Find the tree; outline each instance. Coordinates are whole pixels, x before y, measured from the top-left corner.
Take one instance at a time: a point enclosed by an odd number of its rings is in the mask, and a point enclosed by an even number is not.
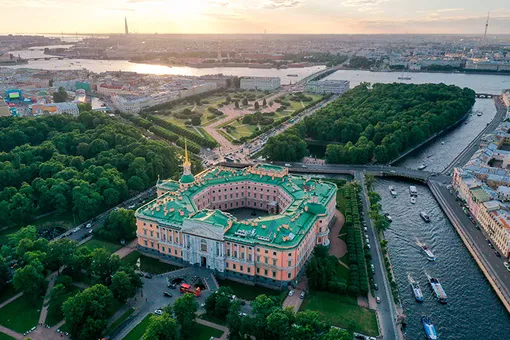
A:
[[[73,339],[82,340],[96,339],[100,337],[102,332],[106,327],[108,323],[109,314],[108,310],[112,303],[112,293],[106,286],[99,284],[86,289],[65,301],[62,307],[66,323],[70,329],[70,333]]]
[[[149,323],[145,332],[143,336],[143,340],[155,340],[153,339],[162,340],[179,340],[178,327],[176,322],[168,313],[164,313],[160,316],[152,315],[149,320]]]
[[[294,322],[294,315],[291,307],[287,307],[290,309],[282,310],[275,310],[268,315],[267,319],[267,329],[272,333],[271,339],[275,339],[284,340],[290,338],[290,334],[292,330],[292,326]]]
[[[106,249],[102,248],[98,248],[93,250],[91,254],[91,264],[90,268],[93,274],[99,277],[102,283],[109,285],[111,281],[113,274],[120,268],[121,264],[121,260],[119,256],[110,254]]]
[[[49,243],[48,246],[48,261],[55,264],[57,268],[58,275],[60,275],[60,267],[63,265],[68,265],[72,259],[72,255],[75,253],[77,246],[77,242],[73,240],[66,238],[58,239]]]
[[[201,117],[197,115],[192,117],[191,122],[193,126],[200,126],[201,124]]]
[[[241,325],[242,325],[240,313],[241,309],[241,304],[239,300],[236,300],[231,303],[228,313],[226,317],[227,325],[229,329],[230,333],[229,335],[229,339],[235,339],[239,338],[239,334],[241,330]]]
[[[89,270],[92,260],[92,255],[91,257],[92,252],[89,248],[85,247],[79,247],[71,257],[67,268],[71,271],[72,274],[77,274],[84,270]]]
[[[254,109],[257,110],[258,110],[260,106],[257,100],[254,104]]]
[[[80,113],[83,112],[87,111],[91,111],[92,110],[92,106],[91,103],[80,103],[79,105],[78,103],[78,108]]]
[[[350,340],[354,337],[346,331],[338,328],[331,328],[328,333],[325,334],[319,339],[324,340]]]
[[[9,268],[7,262],[4,257],[0,255],[0,293],[5,288],[10,278],[10,273]]]
[[[265,148],[263,150],[264,154],[271,160],[278,161],[299,161],[308,154],[307,149],[307,145],[305,141],[299,137],[293,134],[288,134],[284,133],[270,138],[266,144]]]
[[[263,100],[263,105],[262,103],[263,107],[265,107],[267,106],[267,102],[265,97]]]
[[[324,322],[323,318],[319,313],[315,311],[311,311],[307,310],[307,311],[298,312],[296,315],[294,325],[292,328],[292,333],[293,338],[297,339],[310,340],[317,339],[319,334],[324,334],[330,327]]]
[[[135,296],[137,288],[141,287],[142,283],[138,275],[130,275],[124,271],[119,270],[113,275],[112,280],[110,287],[109,287],[112,293],[114,298],[123,303],[127,301],[128,298]]]
[[[24,267],[17,270],[14,276],[13,281],[14,286],[17,291],[23,291],[25,295],[29,296],[34,301],[36,297],[43,293],[44,286],[45,280],[43,273],[44,268],[41,263],[36,260],[35,259],[35,263],[29,264]]]
[[[245,98],[243,98],[242,103],[243,106],[248,106],[248,100],[245,96]]]
[[[59,87],[57,92],[53,93],[53,101],[56,103],[62,102],[66,102],[68,99],[68,94],[65,88],[63,87]]]
[[[131,190],[138,191],[142,191],[145,187],[145,185],[142,179],[138,176],[135,175],[130,177],[127,184],[129,189]]]
[[[105,239],[114,241],[129,240],[133,240],[136,236],[136,219],[134,215],[134,211],[127,209],[122,208],[111,212],[108,217],[107,221],[103,227],[98,232],[99,236]]]
[[[237,99],[234,103],[236,109],[239,109],[239,102]]]
[[[190,335],[194,324],[195,314],[198,309],[198,304],[195,300],[195,295],[187,293],[177,299],[174,304],[174,314],[177,322],[181,328],[181,337],[187,339]]]

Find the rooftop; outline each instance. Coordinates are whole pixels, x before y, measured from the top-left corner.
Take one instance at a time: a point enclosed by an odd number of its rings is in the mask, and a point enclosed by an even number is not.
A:
[[[224,238],[245,243],[254,243],[271,245],[288,248],[292,248],[299,244],[315,223],[318,218],[325,215],[328,203],[336,196],[336,186],[331,183],[309,178],[289,175],[287,168],[265,164],[243,169],[234,169],[223,167],[210,168],[201,173],[196,175],[194,183],[186,188],[181,188],[178,182],[170,180],[158,182],[158,188],[169,190],[168,192],[142,207],[137,212],[137,217],[155,220],[161,225],[169,225],[179,228],[185,219],[201,221],[217,227],[223,227]],[[287,208],[278,215],[273,215],[243,220],[239,220],[227,212],[207,209],[198,210],[192,198],[209,186],[238,182],[254,182],[274,185],[285,191],[292,199]],[[316,199],[316,203],[312,203],[312,199]]]

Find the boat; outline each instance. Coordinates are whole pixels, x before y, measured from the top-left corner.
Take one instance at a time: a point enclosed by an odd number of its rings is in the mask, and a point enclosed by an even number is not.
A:
[[[392,217],[388,214],[390,213],[385,213],[384,215],[388,221],[388,222],[392,222]]]
[[[402,77],[398,77],[398,80],[411,80],[412,78],[411,77],[403,76]]]
[[[416,198],[415,197],[411,197],[410,201],[411,201],[412,204],[415,204],[416,202]]]
[[[422,316],[421,319],[424,330],[426,334],[426,338],[430,340],[436,340],[438,339],[437,332],[434,325],[432,323],[428,317]]]
[[[425,253],[429,261],[435,261],[436,259],[435,255],[433,253],[428,246],[424,245],[421,245],[421,247]]]
[[[431,276],[427,274],[427,277],[431,287],[433,290],[436,296],[442,304],[446,304],[447,302],[447,296],[441,284],[437,278],[431,277]]]
[[[420,171],[425,169],[427,166],[428,165],[423,164],[419,166],[418,169],[419,171],[420,169]]]
[[[482,116],[483,114],[483,112],[481,111],[477,111],[477,116]]]
[[[286,76],[291,77],[298,77],[298,74],[289,74]]]
[[[394,187],[390,185],[389,188],[388,186],[390,192],[393,197],[396,197],[397,195],[397,193]]]
[[[430,222],[430,218],[428,214],[424,211],[421,211],[420,213],[420,217],[426,222],[428,222],[426,223]]]
[[[415,300],[419,302],[423,302],[424,300],[423,294],[421,289],[418,283],[412,278],[410,274],[408,276],[408,280],[412,288],[413,294],[415,298]]]
[[[411,196],[417,196],[418,194],[417,195],[417,190],[415,186],[409,186],[409,191]]]
[[[440,143],[443,145],[446,143],[444,141]],[[466,123],[467,125],[467,122]]]

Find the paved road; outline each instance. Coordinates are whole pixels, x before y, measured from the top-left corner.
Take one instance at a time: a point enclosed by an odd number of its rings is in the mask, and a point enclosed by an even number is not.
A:
[[[465,165],[476,151],[478,150],[480,141],[483,136],[489,132],[493,131],[503,120],[506,117],[507,109],[500,96],[494,98],[497,111],[496,115],[493,119],[473,140],[443,171],[443,173],[447,174],[451,172],[453,168]]]
[[[106,220],[110,212],[116,209],[121,208],[127,208],[133,205],[137,206],[139,203],[155,194],[156,190],[154,186],[137,195],[104,212],[90,220],[84,222],[78,225],[71,230],[57,237],[57,238],[61,238],[66,237],[78,241],[80,241],[86,238],[91,230],[103,224]],[[86,225],[90,223],[93,226],[87,230]],[[74,232],[72,231],[77,229],[78,227],[78,231]]]
[[[355,179],[361,184],[363,191],[361,195],[363,208],[363,221],[366,223],[368,230],[367,234],[370,241],[371,246],[370,250],[372,257],[371,263],[374,264],[375,269],[374,278],[374,282],[378,285],[379,289],[376,291],[376,295],[381,298],[381,303],[377,307],[380,328],[381,328],[384,339],[399,339],[399,334],[396,325],[396,311],[385,270],[384,261],[382,258],[382,254],[379,248],[379,242],[373,227],[372,222],[368,215],[369,207],[369,200],[365,189],[363,175],[361,172],[356,172]],[[370,271],[370,264],[368,268]]]
[[[446,208],[455,214],[455,217],[458,221],[457,225],[463,230],[469,239],[470,243],[482,258],[486,269],[496,281],[498,286],[504,295],[510,298],[510,273],[503,264],[505,260],[503,257],[500,258],[496,256],[495,251],[489,247],[486,236],[483,231],[477,229],[463,210],[456,198],[455,194],[450,192],[445,186],[440,183],[435,182],[431,182],[431,185],[434,185],[441,197],[438,198],[447,204]]]

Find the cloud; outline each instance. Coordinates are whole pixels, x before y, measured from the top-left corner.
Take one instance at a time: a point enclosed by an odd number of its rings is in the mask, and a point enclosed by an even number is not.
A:
[[[262,8],[267,9],[275,9],[286,8],[297,7],[301,5],[302,5],[303,1],[301,0],[267,0],[262,6]]]
[[[229,2],[225,0],[209,0],[208,2],[210,6],[221,7],[225,7],[229,6]]]
[[[343,6],[356,8],[359,10],[370,10],[374,9],[378,7],[382,4],[387,2],[390,0],[345,0],[341,2]]]

